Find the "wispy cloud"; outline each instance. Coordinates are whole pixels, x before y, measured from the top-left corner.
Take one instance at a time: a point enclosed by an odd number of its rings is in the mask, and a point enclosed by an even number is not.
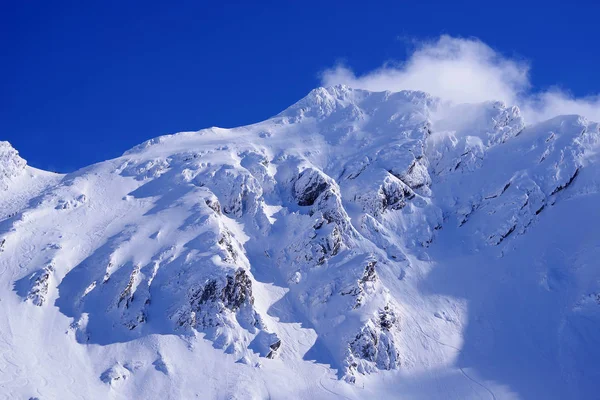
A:
[[[530,66],[526,61],[504,56],[478,39],[470,38],[458,38],[445,35],[434,41],[419,42],[405,62],[399,63],[390,63],[358,77],[348,66],[338,65],[321,73],[322,85],[327,86],[343,83],[352,87],[378,91],[387,90],[396,91],[408,89],[424,91],[454,103],[479,102],[490,100],[502,100],[508,104],[520,106],[528,122],[534,122],[562,114],[580,114],[592,120],[600,121],[600,97],[575,98],[563,91],[555,88],[543,91],[533,91],[529,78]]]

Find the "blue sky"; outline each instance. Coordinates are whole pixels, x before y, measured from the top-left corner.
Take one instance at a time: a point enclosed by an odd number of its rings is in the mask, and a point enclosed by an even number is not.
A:
[[[344,64],[343,76],[333,74],[332,82],[348,80],[370,88],[371,81],[359,81],[385,63],[407,60],[427,42],[436,50],[440,34],[456,38],[477,38],[495,51],[492,63],[528,64],[529,70],[525,84],[529,93],[541,92],[557,86],[568,95],[579,98],[600,93],[599,55],[600,31],[597,23],[600,5],[591,1],[514,1],[490,2],[402,1],[260,2],[148,1],[142,2],[4,1],[0,5],[0,140],[9,140],[33,166],[65,172],[118,155],[140,142],[158,135],[213,126],[231,127],[256,122],[276,114],[322,83],[323,72]]]

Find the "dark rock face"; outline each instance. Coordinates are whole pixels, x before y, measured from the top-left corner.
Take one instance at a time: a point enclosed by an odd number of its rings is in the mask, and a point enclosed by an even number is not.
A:
[[[252,284],[250,279],[245,270],[240,268],[232,275],[226,275],[225,281],[214,279],[208,281],[205,285],[194,290],[189,296],[190,314],[186,313],[182,315],[179,321],[179,325],[184,325],[188,324],[202,328],[220,326],[223,324],[223,317],[219,315],[227,311],[235,313],[246,306],[252,306],[254,302],[254,298],[252,292]]]
[[[334,225],[330,232],[327,236],[321,237],[317,242],[313,244],[313,247],[317,256],[317,263],[318,265],[322,264],[329,258],[337,255],[340,250],[342,246],[343,242],[342,236],[340,230],[337,225]]]
[[[389,331],[396,323],[396,316],[394,312],[390,306],[386,305],[383,310],[379,310],[379,326],[386,331]]]
[[[136,278],[140,271],[139,267],[135,267],[130,277],[128,284],[122,292],[120,296],[118,301],[117,306],[120,306],[123,301],[125,301],[125,308],[129,308],[130,303],[133,301],[133,288]]]
[[[220,237],[217,242],[219,246],[225,250],[225,255],[226,256],[222,257],[223,261],[230,263],[234,263],[237,261],[238,257],[237,251],[236,251],[234,246],[233,241],[231,234],[228,230],[223,230]]]
[[[270,359],[274,358],[275,356],[275,352],[280,348],[282,341],[279,339],[273,343],[269,345],[270,351],[267,355],[266,357]]]
[[[217,198],[216,197],[214,198],[207,198],[205,201],[206,205],[218,214],[220,215],[221,213],[221,206]]]
[[[344,296],[349,295],[354,296],[356,299],[354,304],[352,308],[356,309],[362,306],[365,300],[365,296],[367,291],[368,291],[378,279],[375,267],[378,261],[372,260],[366,264],[364,272],[361,278],[357,281],[356,285],[339,293]]]
[[[375,267],[377,263],[377,261],[371,261],[366,264],[364,275],[361,280],[363,283],[366,282],[372,282],[376,280],[377,276],[375,271]]]
[[[11,179],[20,175],[25,169],[26,161],[20,157],[18,152],[11,146],[9,142],[4,141],[0,141],[0,190],[7,190]]]
[[[49,286],[49,282],[50,278],[54,271],[54,267],[52,265],[48,265],[34,274],[30,279],[31,283],[31,287],[27,295],[27,299],[32,301],[33,304],[37,306],[42,306],[45,302],[47,297]]]
[[[565,189],[570,186],[578,175],[580,170],[581,169],[577,168],[571,177],[570,177],[568,181],[563,184],[558,186],[552,191],[551,195],[553,195]]]
[[[217,294],[217,280],[211,280],[202,288],[201,288],[190,297],[190,302],[192,310],[199,311],[202,305],[210,301],[216,301],[219,297]]]
[[[280,338],[275,333],[271,333],[263,330],[258,333],[249,347],[256,353],[258,353],[261,357],[265,357],[269,359],[274,359],[277,355],[277,351],[281,348],[282,342]]]
[[[387,170],[378,170],[369,178],[363,178],[360,186],[365,186],[364,190],[357,190],[354,194],[353,201],[361,206],[364,212],[376,218],[380,217],[387,211],[391,211],[403,209],[407,205],[409,201],[414,199],[417,195],[409,185]]]
[[[378,369],[388,370],[396,368],[400,365],[399,354],[394,339],[393,332],[396,328],[397,318],[395,313],[390,305],[386,305],[383,310],[379,311],[377,316],[364,325],[356,336],[349,344],[349,355],[346,361],[347,380],[353,381],[354,370],[362,374],[372,372]]]
[[[414,198],[415,194],[410,187],[395,177],[385,181],[381,188],[382,200],[382,210],[397,210],[402,208],[406,205],[406,201]]]
[[[317,170],[312,168],[309,168],[300,173],[294,185],[294,196],[300,206],[309,206],[313,205],[319,196],[331,186],[327,181],[324,174]]]
[[[347,215],[343,207],[341,199],[338,193],[337,193],[331,188],[329,188],[320,195],[316,201],[314,209],[320,211],[322,214],[324,219],[329,223],[334,222],[342,226],[347,225]]]
[[[235,276],[227,275],[227,284],[223,289],[221,295],[221,300],[227,308],[235,312],[245,304],[254,304],[254,298],[252,294],[252,284],[249,277],[243,269],[238,269],[234,275]]]

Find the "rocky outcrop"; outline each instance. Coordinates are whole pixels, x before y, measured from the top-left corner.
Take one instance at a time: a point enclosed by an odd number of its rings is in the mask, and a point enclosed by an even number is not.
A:
[[[330,182],[330,178],[326,177],[323,173],[313,168],[308,168],[299,174],[294,184],[294,197],[297,201],[298,205],[303,206],[312,206],[320,195],[332,186]]]
[[[354,196],[354,201],[362,206],[363,211],[375,217],[379,217],[386,211],[394,211],[403,209],[409,201],[415,198],[416,194],[410,187],[398,178],[385,170],[381,170],[376,174],[372,174],[369,178],[364,177],[370,181],[364,183]],[[358,180],[362,183],[363,179]]]
[[[22,174],[26,166],[26,161],[20,157],[18,151],[13,148],[9,142],[4,141],[0,141],[0,190],[7,190],[12,179]]]
[[[54,272],[54,268],[52,265],[48,265],[32,275],[29,279],[31,286],[27,294],[26,299],[30,301],[37,306],[42,306],[46,302],[48,294],[51,277]]]
[[[345,289],[339,293],[343,296],[347,296],[349,295],[355,297],[355,301],[352,307],[354,309],[361,307],[364,304],[366,296],[374,291],[374,285],[378,278],[375,268],[378,262],[374,260],[369,260],[366,265],[362,276],[357,281],[355,285]]]
[[[367,322],[355,337],[349,344],[346,362],[346,380],[354,381],[354,372],[362,373],[362,374],[375,372],[377,369],[388,370],[397,368],[400,364],[400,355],[395,342],[394,335],[395,331],[399,331],[397,324],[397,316],[390,305],[386,305],[383,309],[379,311],[377,316]]]
[[[206,205],[215,212],[219,215],[221,214],[221,207],[220,203],[214,194],[213,196],[206,198],[205,201]]]
[[[187,325],[200,330],[212,327],[224,326],[229,318],[228,314],[235,314],[241,311],[246,311],[243,316],[251,326],[261,325],[260,319],[253,309],[254,298],[252,294],[252,283],[245,270],[240,268],[232,274],[228,274],[222,279],[209,279],[205,284],[192,287],[188,297],[189,307],[178,314],[178,322],[179,326]]]
[[[281,347],[282,343],[281,339],[274,333],[270,333],[265,331],[262,331],[257,334],[255,338],[249,347],[254,351],[258,353],[261,357],[265,357],[269,359],[277,358],[278,351]]]

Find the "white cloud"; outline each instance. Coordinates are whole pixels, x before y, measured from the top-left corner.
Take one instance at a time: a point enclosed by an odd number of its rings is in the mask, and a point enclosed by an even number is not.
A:
[[[577,99],[555,89],[542,92],[532,92],[529,77],[529,65],[524,61],[504,56],[479,40],[442,36],[434,41],[420,43],[405,62],[395,65],[388,64],[366,74],[358,76],[348,67],[339,65],[322,73],[322,85],[327,86],[343,83],[352,87],[378,91],[388,90],[395,91],[408,89],[413,90],[421,90],[455,103],[478,102],[489,100],[501,100],[509,104],[515,104],[521,107],[526,118],[531,122],[549,118],[561,114],[581,114],[592,120],[600,121],[600,97]]]
[[[533,122],[549,119],[558,115],[572,114],[576,114],[584,116],[590,120],[600,122],[600,96],[591,96],[584,98],[575,98],[560,90],[553,89],[541,93],[533,94],[528,97],[522,99],[515,104],[520,105],[524,115]]]

